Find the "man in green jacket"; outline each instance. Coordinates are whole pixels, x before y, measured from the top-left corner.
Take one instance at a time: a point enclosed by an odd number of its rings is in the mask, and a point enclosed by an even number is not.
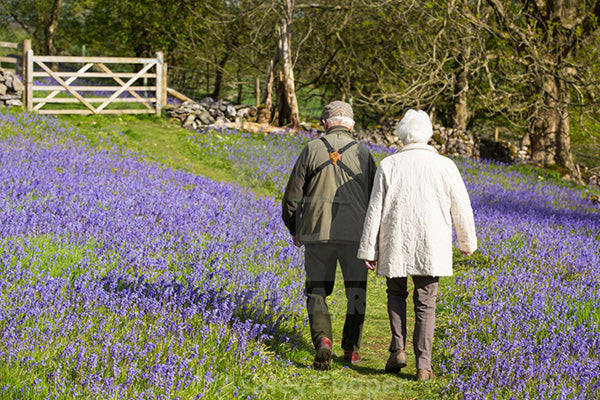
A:
[[[322,370],[330,369],[333,350],[331,320],[325,298],[333,292],[336,267],[339,260],[344,279],[347,307],[341,345],[344,352],[344,359],[353,364],[362,360],[359,353],[366,302],[367,271],[363,262],[356,257],[376,168],[375,162],[369,150],[352,139],[351,132],[354,126],[353,111],[350,105],[341,101],[334,101],[323,108],[321,119],[327,133],[322,138],[313,140],[303,149],[291,173],[282,202],[282,216],[296,246],[305,246],[305,265],[306,277],[305,290],[312,340],[316,350],[314,368]]]

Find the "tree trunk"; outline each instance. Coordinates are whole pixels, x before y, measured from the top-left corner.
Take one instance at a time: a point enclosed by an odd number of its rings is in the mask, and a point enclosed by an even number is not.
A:
[[[55,45],[56,34],[60,17],[60,13],[63,0],[54,0],[47,26],[45,32],[45,38],[47,54],[50,56],[57,56],[57,51]],[[57,71],[58,69],[58,63],[52,63],[51,66],[52,70]]]
[[[228,51],[226,52],[223,57],[219,63],[219,67],[217,68],[214,86],[213,92],[211,96],[215,101],[220,97],[221,93],[222,83],[223,72],[226,64],[230,56]]]
[[[541,104],[534,114],[530,137],[531,143],[532,159],[545,166],[557,165],[566,169],[575,177],[579,178],[571,155],[570,134],[570,120],[567,102],[569,95],[567,85],[556,76],[545,74],[540,85],[542,93]]]
[[[560,129],[560,118],[557,112],[558,101],[558,89],[555,79],[551,74],[546,74],[538,81],[537,85],[541,93],[540,102],[536,107],[532,116],[530,133],[532,160],[544,166],[551,166],[555,164],[556,148],[556,136]]]
[[[207,97],[210,92],[210,66],[209,62],[206,62],[206,95]]]
[[[281,126],[281,121],[289,121],[288,125],[295,129],[300,128],[300,121],[297,101],[295,93],[295,87],[291,51],[291,33],[290,29],[293,16],[294,5],[292,0],[286,0],[285,5],[285,17],[281,17],[281,22],[276,31],[278,42],[274,57],[270,61],[267,68],[267,74],[263,96],[263,109],[258,121],[267,122],[277,119]],[[272,90],[276,65],[281,60],[282,62],[282,77],[277,88],[278,99],[277,104],[277,117],[272,116]]]
[[[259,120],[260,123],[270,123],[272,115],[272,92],[274,77],[275,68],[280,59],[281,37],[279,33],[279,26],[277,29],[278,37],[278,41],[273,58],[269,62],[267,66],[267,72],[263,91],[262,100],[261,102],[263,106],[261,113],[260,111]]]
[[[568,169],[576,179],[582,179],[576,167],[572,157],[570,135],[570,116],[567,104],[563,103],[559,109],[560,117],[560,129],[557,136],[557,145],[556,160],[558,164]],[[563,92],[569,89],[563,88]]]
[[[284,126],[291,123],[290,117],[291,111],[288,101],[288,97],[286,92],[285,81],[284,77],[283,72],[280,72],[279,78],[277,82],[277,103],[276,112],[273,116],[273,120],[277,119],[278,126]]]
[[[467,63],[470,57],[470,47],[465,47],[458,57],[456,64],[455,73],[454,100],[453,127],[457,129],[466,130],[468,121],[468,98],[467,96],[469,88],[469,69]]]
[[[240,70],[238,68],[237,75],[238,85],[238,89],[236,103],[238,104],[242,104],[243,90],[243,84]]]
[[[286,117],[289,121],[289,125],[294,129],[300,129],[300,120],[298,106],[295,91],[295,86],[293,68],[291,57],[291,33],[290,29],[291,25],[291,8],[293,7],[291,4],[291,0],[288,0],[288,19],[282,21],[281,39],[282,45],[283,80],[283,84],[285,89],[286,102],[289,110],[289,116]]]

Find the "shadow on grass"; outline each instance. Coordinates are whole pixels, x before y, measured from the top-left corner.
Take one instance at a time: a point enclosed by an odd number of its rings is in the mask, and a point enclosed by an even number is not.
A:
[[[366,366],[362,366],[358,364],[353,365],[347,362],[341,357],[336,357],[333,358],[341,364],[346,366],[350,369],[362,375],[369,376],[383,376],[396,377],[403,380],[414,381],[415,375],[413,374],[405,373],[401,371],[397,373],[386,372],[383,367],[379,368],[375,368]]]
[[[235,334],[246,336],[247,340],[261,343],[268,351],[298,367],[312,366],[312,359],[314,355],[314,347],[302,335],[301,322],[284,310],[274,313],[268,299],[252,288],[241,288],[236,291],[230,291],[213,279],[217,272],[206,273],[205,281],[199,282],[190,281],[184,283],[172,280],[161,280],[154,282],[143,276],[134,276],[118,273],[110,273],[100,278],[100,283],[105,291],[112,295],[126,298],[131,296],[138,300],[140,308],[148,307],[152,313],[155,306],[163,307],[167,305],[172,308],[172,312],[184,314],[188,311],[201,316],[204,324],[218,326],[223,324],[229,326]]]
[[[267,349],[283,359],[288,360],[294,367],[301,368],[305,368],[312,367],[315,350],[312,344],[302,336],[301,332],[288,328],[280,328],[272,340],[266,341],[264,344]],[[289,338],[288,343],[282,343],[280,340],[281,337],[285,337]]]

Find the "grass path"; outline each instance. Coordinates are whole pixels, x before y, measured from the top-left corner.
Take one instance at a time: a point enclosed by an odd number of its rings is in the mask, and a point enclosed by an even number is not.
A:
[[[427,383],[418,383],[413,380],[416,374],[412,344],[412,334],[414,322],[412,299],[412,283],[409,278],[407,357],[409,365],[397,374],[386,374],[383,369],[389,353],[390,330],[386,305],[385,279],[373,273],[369,273],[367,312],[363,335],[362,354],[363,361],[354,367],[344,361],[341,346],[341,336],[346,304],[342,277],[339,268],[333,295],[328,299],[332,315],[334,338],[334,355],[331,372],[312,371],[313,352],[308,326],[303,327],[301,342],[297,348],[280,355],[291,360],[294,365],[283,372],[277,369],[264,373],[248,376],[246,380],[250,392],[256,390],[260,392],[260,398],[273,399],[377,399],[426,399],[439,398],[438,389],[445,384],[441,378]],[[169,167],[203,175],[212,179],[249,186],[230,170],[215,168],[209,160],[198,158],[187,140],[189,132],[179,127],[177,122],[146,116],[96,116],[92,117],[68,116],[62,117],[84,134],[93,145],[103,145],[102,139],[108,139],[112,143],[144,154],[147,159],[159,162]],[[453,277],[440,280],[440,296],[444,295],[444,288],[453,283]],[[259,195],[267,195],[265,188],[249,187]]]

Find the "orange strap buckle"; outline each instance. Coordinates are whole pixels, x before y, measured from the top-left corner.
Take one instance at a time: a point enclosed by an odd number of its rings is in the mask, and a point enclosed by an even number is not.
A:
[[[337,149],[332,152],[328,153],[330,154],[330,157],[333,161],[333,165],[337,165],[337,161],[340,160],[341,156],[338,152],[338,150]]]

